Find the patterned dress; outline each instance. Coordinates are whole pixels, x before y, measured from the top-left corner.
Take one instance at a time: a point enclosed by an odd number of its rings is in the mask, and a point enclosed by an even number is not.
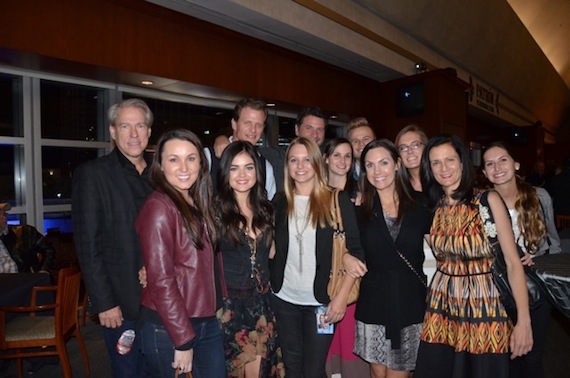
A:
[[[428,296],[417,366],[415,377],[504,377],[508,372],[509,343],[512,325],[499,298],[499,294],[493,282],[490,267],[494,259],[494,253],[485,232],[479,210],[479,200],[477,195],[469,204],[461,204],[449,206],[443,205],[436,210],[430,232],[430,240],[437,263],[437,271],[433,279]]]
[[[269,275],[268,264],[269,248],[259,241],[247,240],[243,234],[241,243],[237,245],[226,241],[221,242],[220,248],[223,256],[224,274],[228,290],[228,298],[225,299],[223,308],[217,312],[224,340],[227,377],[243,377],[245,364],[254,361],[258,355],[262,357],[260,377],[284,377],[284,369],[281,357],[281,352],[276,343],[277,335],[274,315],[269,303]],[[252,256],[255,262],[252,268]]]

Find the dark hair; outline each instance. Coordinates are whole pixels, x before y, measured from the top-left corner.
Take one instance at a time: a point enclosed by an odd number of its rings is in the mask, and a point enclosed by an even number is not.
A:
[[[360,210],[360,218],[362,222],[367,223],[373,215],[373,210],[374,198],[378,195],[375,187],[368,181],[366,171],[366,165],[365,163],[367,154],[372,150],[378,148],[383,148],[387,150],[392,158],[395,164],[401,161],[397,150],[393,142],[385,138],[372,141],[366,145],[362,152],[360,160],[360,165],[362,170],[360,175],[359,184],[362,195],[362,200]],[[400,168],[395,173],[395,198],[398,202],[398,217],[396,222],[400,223],[407,208],[412,205],[414,201],[412,195],[413,190],[409,181],[405,180],[403,173],[403,165],[400,164]]]
[[[245,153],[252,158],[255,168],[256,180],[256,184],[252,187],[248,197],[253,216],[252,222],[252,226],[255,230],[259,230],[263,236],[262,240],[268,247],[273,239],[273,208],[267,197],[265,186],[265,175],[262,166],[262,161],[251,143],[244,141],[237,141],[228,145],[225,149],[220,159],[219,168],[217,175],[218,189],[218,195],[215,201],[215,205],[216,213],[215,218],[218,231],[218,237],[221,239],[228,236],[236,246],[240,241],[239,233],[247,226],[247,220],[240,212],[233,189],[230,186],[229,181],[230,171],[234,158],[241,153]]]
[[[268,115],[268,112],[266,102],[260,99],[251,97],[252,98],[247,98],[243,99],[236,104],[234,108],[233,115],[232,117],[234,121],[238,121],[241,114],[242,108],[250,108],[256,110],[263,111],[266,119]]]
[[[459,186],[450,197],[464,203],[469,202],[473,196],[473,191],[476,181],[476,175],[471,162],[469,151],[459,137],[445,134],[437,136],[429,140],[424,149],[421,160],[420,176],[423,190],[427,194],[429,206],[433,209],[437,207],[445,193],[442,187],[436,180],[431,169],[430,158],[430,152],[432,148],[447,144],[451,145],[458,155],[463,167]]]
[[[398,145],[400,140],[403,136],[405,134],[409,132],[413,132],[419,135],[420,139],[422,143],[426,144],[428,140],[426,133],[424,132],[422,128],[415,124],[409,124],[400,130],[395,139],[395,144],[397,149],[399,147]]]
[[[353,178],[354,174],[354,152],[351,144],[349,140],[345,138],[337,137],[327,142],[324,148],[323,153],[325,160],[331,156],[339,145],[343,144],[347,144],[350,148],[353,159],[352,158],[351,166],[347,174],[347,178],[345,186],[343,190],[348,192],[349,196],[354,191],[355,187],[355,183]],[[328,182],[328,168],[326,171],[327,180]]]
[[[216,246],[217,240],[216,231],[214,225],[211,209],[212,187],[212,181],[209,172],[209,165],[204,153],[202,144],[199,138],[192,132],[186,129],[178,129],[165,132],[159,139],[156,146],[156,152],[150,170],[151,179],[154,186],[163,191],[169,196],[179,210],[184,221],[190,237],[197,249],[201,249],[204,247],[202,239],[202,227],[205,224],[209,232],[212,244]],[[197,149],[200,160],[200,171],[196,181],[188,191],[188,192],[194,203],[193,205],[188,204],[179,191],[174,188],[166,179],[162,170],[162,155],[166,142],[174,139],[187,141],[193,144]]]
[[[305,107],[298,113],[295,124],[298,126],[301,126],[303,122],[305,117],[310,116],[312,116],[323,119],[325,123],[325,127],[327,126],[327,122],[328,118],[326,114],[323,110],[318,107]]]

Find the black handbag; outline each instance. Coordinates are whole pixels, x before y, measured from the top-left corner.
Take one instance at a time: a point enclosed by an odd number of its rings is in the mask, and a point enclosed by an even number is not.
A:
[[[507,269],[503,253],[498,240],[494,219],[487,198],[489,190],[480,195],[480,214],[483,220],[484,228],[495,253],[495,260],[491,266],[491,270],[494,283],[498,290],[501,301],[509,317],[515,324],[517,320],[517,310],[516,305],[508,279],[507,273]],[[544,283],[537,274],[535,268],[530,266],[524,265],[524,269],[527,283],[529,308],[532,310],[538,307],[541,303],[541,293],[545,291]],[[521,257],[525,255],[517,244],[518,253]],[[504,208],[508,211],[506,204]]]

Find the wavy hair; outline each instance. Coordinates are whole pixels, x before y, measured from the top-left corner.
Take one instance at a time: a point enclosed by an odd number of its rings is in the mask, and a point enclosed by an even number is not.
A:
[[[542,206],[535,188],[531,185],[523,180],[519,175],[515,173],[515,180],[517,191],[517,197],[515,203],[515,208],[518,213],[517,223],[521,234],[526,251],[532,254],[537,252],[540,248],[542,242],[547,234],[547,230],[543,215]],[[514,162],[517,162],[513,149],[508,145],[500,140],[487,145],[485,152],[494,147],[499,148],[504,150]]]
[[[226,234],[236,246],[240,241],[240,235],[247,224],[247,220],[240,211],[234,192],[230,185],[230,172],[234,158],[243,152],[252,159],[255,167],[256,182],[251,189],[248,196],[250,207],[253,215],[252,226],[255,230],[259,230],[262,235],[262,240],[268,247],[273,239],[273,206],[267,198],[265,186],[265,171],[261,168],[263,163],[252,144],[245,141],[236,141],[227,146],[221,157],[217,174],[218,194],[215,200],[215,219],[219,238]]]
[[[298,144],[306,147],[311,165],[315,172],[315,181],[312,193],[310,195],[309,206],[310,220],[313,227],[319,226],[324,227],[328,224],[333,225],[333,218],[331,205],[332,201],[332,189],[327,185],[323,158],[319,148],[316,143],[309,139],[302,137],[298,137],[292,141],[287,150],[285,157],[286,161],[285,168],[285,193],[288,204],[288,215],[293,216],[295,207],[294,202],[294,197],[295,183],[290,174],[289,167],[289,154],[292,147]]]
[[[346,144],[350,147],[350,149],[353,159],[351,162],[351,166],[349,170],[346,174],[347,178],[345,186],[343,190],[348,192],[349,194],[353,192],[355,188],[355,184],[353,179],[354,173],[354,152],[351,144],[349,140],[345,138],[338,137],[329,141],[325,146],[323,152],[324,161],[331,156],[339,145]],[[326,177],[328,183],[328,169],[325,170]],[[326,162],[324,166],[327,166]]]
[[[375,140],[366,145],[362,152],[360,162],[362,169],[362,173],[359,182],[362,195],[362,200],[360,208],[360,220],[366,224],[373,215],[373,209],[374,199],[378,194],[377,189],[371,184],[367,178],[366,169],[366,156],[372,150],[378,148],[383,148],[387,150],[395,164],[401,161],[397,150],[393,142],[384,138],[383,139]],[[413,190],[409,181],[405,179],[403,173],[404,169],[401,163],[400,168],[395,171],[395,194],[394,199],[398,204],[398,217],[396,222],[399,224],[404,215],[406,209],[414,203],[412,195]]]
[[[156,146],[156,152],[150,170],[151,181],[154,187],[162,190],[169,196],[176,206],[180,213],[184,221],[191,240],[197,249],[203,249],[204,245],[200,237],[202,234],[202,228],[205,224],[209,233],[213,245],[217,245],[217,235],[213,219],[211,207],[212,191],[212,181],[209,172],[209,165],[204,153],[204,148],[199,138],[192,132],[186,129],[177,129],[165,132],[159,139]],[[197,149],[200,161],[200,170],[196,181],[191,187],[188,192],[193,201],[193,205],[190,205],[183,197],[181,193],[168,182],[162,170],[162,155],[165,144],[169,141],[174,139],[178,140],[187,141],[194,145]]]
[[[445,193],[442,187],[436,180],[432,171],[429,157],[431,149],[446,144],[452,146],[458,155],[462,164],[461,180],[457,189],[451,194],[451,198],[463,203],[468,203],[473,197],[473,192],[476,181],[476,175],[471,162],[469,151],[459,137],[447,134],[437,136],[429,140],[424,149],[421,160],[420,175],[423,190],[427,194],[429,206],[434,210],[439,204]]]

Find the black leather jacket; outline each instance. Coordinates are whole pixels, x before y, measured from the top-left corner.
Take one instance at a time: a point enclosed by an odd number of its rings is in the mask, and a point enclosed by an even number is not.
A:
[[[28,225],[22,225],[18,226],[8,226],[8,234],[0,236],[0,239],[6,247],[18,267],[18,272],[35,272],[44,271],[51,272],[55,258],[55,250],[51,242],[47,239],[33,227]],[[42,262],[38,259],[38,254],[43,255]]]

